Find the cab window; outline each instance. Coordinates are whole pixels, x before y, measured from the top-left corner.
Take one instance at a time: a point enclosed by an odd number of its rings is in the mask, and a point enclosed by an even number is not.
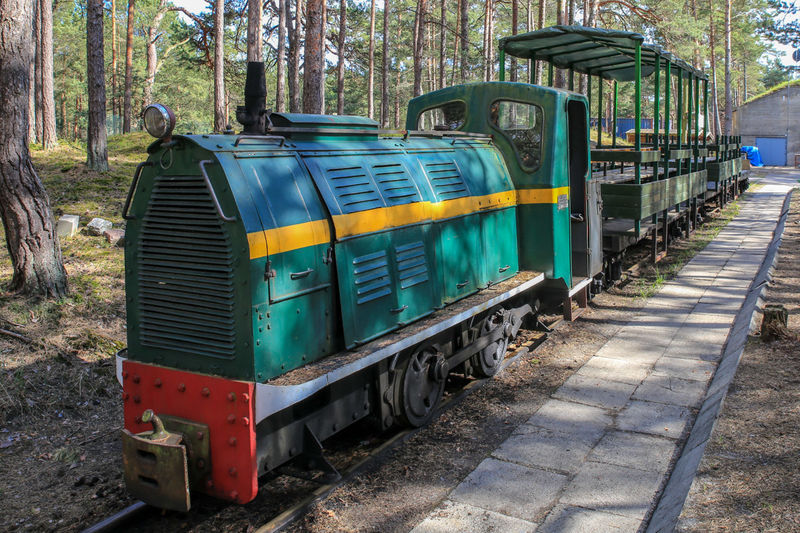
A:
[[[541,160],[542,146],[543,112],[541,107],[537,105],[512,101],[499,100],[492,103],[489,109],[489,121],[496,128],[502,131],[514,146],[520,165],[525,169],[531,171],[539,168]]]
[[[466,103],[459,101],[454,101],[440,106],[428,109],[419,115],[417,126],[419,130],[451,131],[460,129],[464,125],[466,114]]]

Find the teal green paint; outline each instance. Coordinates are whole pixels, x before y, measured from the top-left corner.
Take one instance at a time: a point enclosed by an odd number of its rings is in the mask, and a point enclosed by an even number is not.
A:
[[[469,84],[448,88],[413,99],[409,104],[407,127],[416,123],[418,115],[426,109],[455,100],[469,102],[468,113],[462,131],[493,135],[495,144],[502,155],[516,189],[565,187],[569,185],[566,122],[566,103],[569,98],[577,99],[587,103],[585,97],[550,88],[521,83],[509,83],[488,82]],[[568,209],[552,204],[538,205],[518,205],[517,210],[517,232],[519,243],[519,269],[543,271],[550,277],[562,277],[569,287],[571,282],[570,263],[571,255],[569,233],[570,226]],[[499,99],[533,103],[542,107],[544,115],[544,129],[542,133],[542,164],[537,170],[527,171],[521,167],[512,143],[503,132],[494,128],[488,121],[488,109],[491,103]],[[560,240],[554,239],[557,234]]]
[[[553,67],[552,63],[548,63],[548,86],[552,87],[553,85]]]
[[[661,90],[660,85],[660,72],[661,68],[660,61],[660,54],[657,55],[655,60],[654,81],[654,95],[653,118],[653,137],[654,149],[659,150],[659,126],[660,104],[660,94]],[[654,171],[654,175],[658,180],[659,172],[659,163],[655,162],[653,165]],[[668,169],[668,164],[665,160],[665,169]]]
[[[505,81],[505,50],[501,47],[499,51],[499,81]]]

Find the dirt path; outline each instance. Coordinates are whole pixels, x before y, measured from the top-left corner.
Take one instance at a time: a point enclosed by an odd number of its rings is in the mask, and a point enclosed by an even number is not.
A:
[[[800,531],[800,270],[800,194],[794,192],[773,279],[768,288],[765,299],[766,304],[783,304],[789,312],[788,333],[784,338],[767,342],[755,337],[748,342],[737,373],[689,494],[678,527],[680,532],[733,531]]]
[[[117,296],[108,294],[101,305],[69,301],[55,306],[39,306],[30,314],[22,302],[13,301],[4,307],[4,318],[26,326],[20,330],[33,337],[40,330],[75,322],[74,309],[80,310],[93,327],[79,330],[62,345],[80,352],[82,360],[65,360],[55,352],[25,345],[10,339],[0,338],[0,496],[0,529],[19,531],[72,531],[81,529],[131,503],[122,484],[118,431],[121,418],[119,389],[114,378],[113,346],[104,346],[105,338],[89,338],[91,331],[106,331],[111,339],[123,336]],[[722,216],[705,225],[691,240],[676,243],[671,257],[655,266],[641,269],[639,276],[624,286],[598,296],[577,323],[566,324],[539,347],[398,448],[369,473],[340,488],[293,530],[336,531],[403,531],[413,526],[520,424],[529,418],[555,389],[605,343],[681,265],[708,242],[736,211],[735,204]],[[258,499],[247,506],[228,506],[206,499],[199,501],[201,508],[187,515],[172,513],[141,523],[132,529],[143,531],[245,531],[267,519],[278,508],[312,490],[308,485],[282,475],[261,487]],[[334,453],[357,455],[375,444],[355,435],[352,448]],[[56,347],[63,344],[40,333]],[[80,246],[93,250],[95,245],[87,241]],[[119,254],[101,247],[103,254]],[[639,255],[648,255],[646,243]],[[118,290],[119,281],[107,283]]]

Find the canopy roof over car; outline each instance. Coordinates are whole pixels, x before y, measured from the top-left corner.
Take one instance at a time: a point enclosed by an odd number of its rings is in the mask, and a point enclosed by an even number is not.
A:
[[[616,81],[633,81],[637,79],[636,70],[637,48],[640,54],[641,77],[646,77],[654,73],[657,63],[664,66],[670,62],[674,75],[681,71],[689,77],[707,79],[704,74],[676,56],[664,50],[658,45],[645,43],[643,35],[633,32],[576,26],[557,25],[526,33],[503,38],[498,42],[501,53],[520,58],[547,62],[557,67]]]

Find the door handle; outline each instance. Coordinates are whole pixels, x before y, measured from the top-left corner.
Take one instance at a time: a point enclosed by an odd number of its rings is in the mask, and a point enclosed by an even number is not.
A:
[[[460,289],[464,287],[469,284],[469,280],[459,283],[456,285],[458,289]]]
[[[506,266],[498,268],[500,273],[504,272],[510,268],[510,265],[506,265]]]
[[[578,213],[573,213],[569,215],[572,222],[584,222],[584,218],[582,214]]]
[[[307,270],[299,272],[294,272],[290,274],[291,280],[295,280],[307,277],[307,276],[313,272],[314,272],[314,269],[310,268],[307,269]]]
[[[407,309],[408,307],[408,305],[403,305],[403,306],[398,308],[390,309],[390,312],[395,314],[400,313]]]

